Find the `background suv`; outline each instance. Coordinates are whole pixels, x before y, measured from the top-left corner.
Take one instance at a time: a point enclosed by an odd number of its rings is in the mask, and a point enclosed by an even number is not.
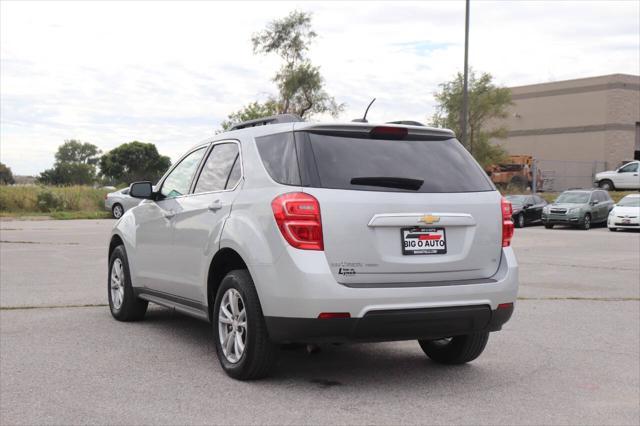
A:
[[[133,183],[129,194],[145,201],[124,214],[114,227],[109,249],[108,299],[112,315],[122,321],[142,319],[150,301],[211,322],[219,361],[228,375],[242,380],[265,376],[275,362],[280,342],[386,341],[417,339],[424,352],[437,363],[460,364],[473,360],[483,352],[490,332],[500,330],[512,313],[518,285],[518,267],[510,243],[513,232],[510,203],[502,198],[478,164],[449,131],[421,126],[305,123],[287,115],[244,123],[190,149],[160,180],[154,192],[150,182]]]
[[[569,190],[562,193],[553,203],[546,206],[543,210],[542,219],[545,227],[549,229],[558,224],[569,225],[587,230],[594,224],[606,222],[610,212],[613,208],[614,204],[607,191],[595,189],[596,190]]]

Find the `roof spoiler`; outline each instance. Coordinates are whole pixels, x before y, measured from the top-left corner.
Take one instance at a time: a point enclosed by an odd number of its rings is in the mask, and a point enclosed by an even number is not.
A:
[[[251,127],[262,126],[273,124],[287,123],[296,122],[303,122],[304,120],[297,116],[292,114],[281,114],[277,115],[271,116],[245,121],[237,124],[233,126],[229,129],[230,131],[235,130],[243,129]]]
[[[405,124],[385,123],[387,124],[357,123],[351,124],[329,124],[307,125],[295,129],[297,130],[343,137],[369,137],[370,132],[377,127],[395,127],[407,129],[407,138],[413,140],[427,139],[428,140],[443,140],[455,138],[454,132],[448,129],[440,128],[434,128],[423,126],[417,126]]]

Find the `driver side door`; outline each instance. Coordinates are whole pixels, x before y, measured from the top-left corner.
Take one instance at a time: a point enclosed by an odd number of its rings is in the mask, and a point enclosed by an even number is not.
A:
[[[615,186],[621,189],[633,189],[640,188],[640,181],[639,170],[638,170],[640,163],[636,162],[628,164],[620,169],[619,168],[618,175],[618,182]]]
[[[202,146],[187,153],[170,171],[160,183],[156,200],[145,200],[136,208],[132,210],[136,226],[136,251],[134,270],[135,270],[134,285],[166,293],[171,289],[175,279],[172,258],[173,233],[172,224],[180,206],[179,199],[188,194],[192,180],[206,150],[206,146]]]

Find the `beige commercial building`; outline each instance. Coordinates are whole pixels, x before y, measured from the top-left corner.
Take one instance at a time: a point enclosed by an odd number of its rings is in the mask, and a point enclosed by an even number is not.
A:
[[[512,87],[513,104],[504,123],[509,130],[507,139],[493,142],[503,145],[510,154],[523,154],[532,155],[539,160],[545,160],[550,164],[558,164],[557,169],[564,162],[592,162],[594,169],[612,169],[624,160],[631,160],[640,156],[640,76],[620,74],[613,74],[604,76]]]

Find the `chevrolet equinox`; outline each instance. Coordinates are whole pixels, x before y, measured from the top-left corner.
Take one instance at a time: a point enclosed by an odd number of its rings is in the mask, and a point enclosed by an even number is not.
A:
[[[513,233],[512,208],[451,131],[416,125],[355,123],[323,124],[304,122],[292,116],[283,115],[245,122],[190,149],[153,187],[151,182],[133,182],[129,195],[142,199],[139,205],[125,212],[113,228],[109,247],[108,298],[112,316],[119,321],[141,320],[150,301],[211,323],[219,363],[230,377],[245,380],[267,376],[283,343],[417,340],[424,353],[436,363],[460,364],[475,360],[484,350],[490,332],[498,331],[512,315],[518,287],[518,266],[510,243]]]

